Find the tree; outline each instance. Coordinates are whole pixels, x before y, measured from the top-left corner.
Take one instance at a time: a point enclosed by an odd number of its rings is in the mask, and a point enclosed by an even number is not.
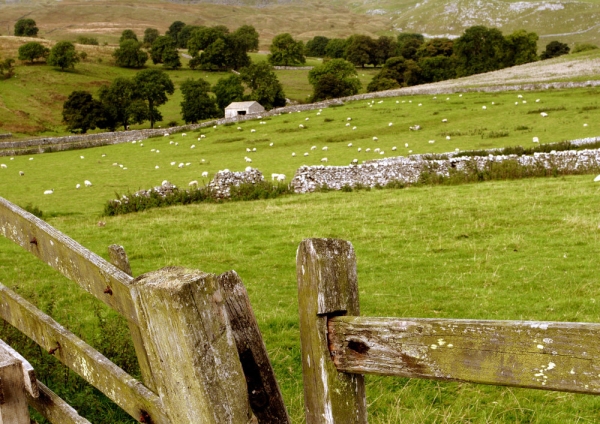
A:
[[[157,108],[167,102],[167,94],[172,95],[174,92],[174,86],[168,75],[164,71],[157,69],[146,69],[137,73],[134,79],[137,94],[146,104],[147,116],[152,129],[155,122],[162,120],[162,116]]]
[[[420,75],[421,77],[419,83],[423,83],[436,82],[456,78],[456,58],[453,56],[438,55],[433,57],[424,57],[418,60],[417,64],[421,70]]]
[[[570,49],[567,44],[557,41],[553,41],[547,44],[545,49],[539,57],[543,60],[552,58],[567,54],[569,53]]]
[[[236,30],[232,35],[236,40],[239,45],[247,52],[254,51],[258,51],[259,45],[259,34],[253,26],[249,25],[243,25]]]
[[[274,107],[284,106],[287,102],[281,85],[271,67],[267,62],[260,62],[258,63],[253,63],[246,67],[241,69],[240,76],[242,80],[252,91],[249,98],[258,102],[266,109],[270,109]]]
[[[131,39],[127,39],[120,43],[120,46],[112,53],[117,66],[128,68],[142,68],[148,59],[148,54],[141,50],[141,43]]]
[[[398,56],[388,59],[380,73],[376,75],[368,86],[367,91],[371,92],[384,90],[401,86],[408,86],[418,84],[421,77],[421,69],[415,61]],[[396,85],[392,84],[395,80]]]
[[[312,57],[326,57],[326,47],[330,40],[326,37],[322,36],[316,36],[307,42],[305,48],[305,55]]]
[[[538,60],[537,51],[537,44],[539,37],[535,32],[528,33],[524,30],[519,30],[514,32],[506,37],[504,65],[506,67],[529,63]]]
[[[453,48],[454,42],[450,39],[443,37],[431,39],[425,42],[420,45],[416,52],[416,57],[420,59],[427,57],[444,56],[448,57],[453,55]]]
[[[98,92],[103,111],[102,119],[97,124],[98,127],[108,129],[114,131],[118,125],[122,125],[125,131],[130,123],[142,123],[146,118],[139,112],[139,108],[134,105],[139,97],[137,92],[135,83],[129,78],[118,77],[108,86],[102,86]]]
[[[487,28],[483,26],[474,26],[465,30],[464,34],[454,42],[454,52],[458,61],[457,76],[466,76],[496,70],[502,68],[506,49],[506,42],[501,32],[494,28]]]
[[[391,57],[396,56],[397,48],[397,43],[394,38],[385,36],[380,36],[375,42],[375,50],[371,56],[372,56],[371,62],[375,65],[379,65],[383,64]]]
[[[337,39],[331,39],[329,40],[325,49],[325,56],[332,59],[339,58],[346,58],[346,49],[348,44],[347,40],[343,39],[335,38]]]
[[[414,33],[402,33],[397,36],[397,49],[398,54],[406,59],[410,59],[415,60],[417,51],[421,45],[425,42],[424,36],[422,34]]]
[[[169,28],[165,34],[169,36],[177,43],[179,32],[184,28],[186,24],[184,22],[180,21],[174,21],[169,27]]]
[[[572,54],[579,53],[592,50],[595,50],[599,48],[598,46],[590,43],[576,43],[575,46],[571,52]]]
[[[193,69],[199,67],[206,70],[214,70],[239,69],[250,64],[250,59],[247,53],[248,49],[252,48],[258,43],[258,39],[250,41],[244,38],[244,34],[252,32],[248,26],[243,27],[230,34],[228,28],[221,26],[209,27],[211,28],[203,27],[194,31],[187,43],[188,51],[192,57],[188,65]]]
[[[61,41],[54,45],[50,51],[49,55],[47,59],[47,63],[52,66],[58,66],[63,70],[67,68],[74,68],[74,65],[80,61],[79,56],[78,56],[74,46],[71,42],[65,41]]]
[[[137,42],[138,40],[137,36],[134,31],[130,29],[127,29],[123,31],[119,40],[120,45],[123,41],[129,40],[133,40]]]
[[[226,78],[219,79],[216,85],[211,89],[216,96],[217,107],[222,111],[231,103],[237,101],[242,101],[244,98],[244,89],[241,78],[236,75],[232,75]]]
[[[270,47],[271,54],[268,55],[268,61],[271,65],[278,66],[292,66],[305,63],[306,61],[304,54],[304,46],[302,42],[294,40],[288,32],[275,36]]]
[[[45,58],[49,55],[50,50],[38,42],[29,42],[19,47],[18,52],[18,59],[24,61],[29,60],[33,65],[34,59]]]
[[[14,30],[14,35],[17,36],[32,37],[36,37],[38,33],[39,29],[37,27],[36,22],[32,19],[20,19],[15,23]]]
[[[102,105],[100,101],[93,99],[92,95],[87,91],[73,91],[63,105],[63,121],[67,126],[67,130],[73,133],[79,133],[84,134],[90,129],[96,129],[98,120],[102,118]]]
[[[313,101],[317,101],[332,98],[344,97],[357,94],[361,87],[361,83],[357,76],[356,70],[353,64],[342,59],[333,59],[315,67],[309,72],[308,79],[310,84],[313,85]]]
[[[158,30],[154,28],[146,28],[144,32],[143,42],[144,46],[149,47],[151,46],[160,35]]]
[[[348,44],[346,50],[346,60],[352,63],[356,66],[360,66],[364,68],[366,64],[373,63],[373,60],[376,47],[374,40],[370,37],[365,35],[354,35],[348,38]]]
[[[177,36],[177,40],[175,40],[177,48],[181,48],[183,49],[187,48],[187,44],[191,36],[194,31],[203,27],[192,25],[185,25],[179,32]]]
[[[2,76],[2,79],[7,79],[11,78],[14,74],[14,59],[10,58],[8,58],[0,62],[0,76]]]
[[[214,99],[209,95],[210,87],[209,83],[201,79],[196,80],[188,79],[181,84],[181,89],[183,96],[183,102],[181,102],[181,109],[182,117],[186,123],[196,123],[201,120],[217,117],[220,115]]]
[[[163,63],[165,68],[177,69],[181,67],[181,63],[177,49],[174,40],[169,36],[159,36],[152,45],[150,52],[151,58],[154,64]]]

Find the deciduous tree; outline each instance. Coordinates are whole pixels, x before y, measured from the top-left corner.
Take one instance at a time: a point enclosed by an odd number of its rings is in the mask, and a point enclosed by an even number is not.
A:
[[[322,57],[326,56],[326,49],[328,42],[329,44],[330,39],[324,36],[316,36],[307,42],[305,48],[305,52],[306,56],[315,57]]]
[[[332,59],[339,58],[346,58],[346,49],[348,44],[347,40],[339,38],[335,38],[329,40],[325,49],[325,56]]]
[[[271,65],[278,66],[293,66],[306,63],[306,60],[304,54],[304,46],[302,42],[294,40],[289,33],[284,33],[278,35],[274,38],[270,47],[270,53],[268,56],[268,61]]]
[[[533,32],[528,33],[526,30],[519,30],[514,32],[506,37],[504,65],[504,67],[519,65],[532,62],[538,60],[537,51],[537,43],[539,38],[537,34]]]
[[[155,122],[162,120],[162,116],[157,107],[167,102],[167,95],[171,95],[175,92],[173,83],[169,77],[164,71],[157,69],[146,69],[137,73],[134,79],[137,95],[146,103],[147,118],[150,122],[151,129]]]
[[[67,130],[73,133],[86,133],[88,130],[97,128],[97,122],[102,119],[103,110],[101,102],[92,98],[91,92],[85,91],[73,91],[63,105],[63,123],[67,124]]]
[[[353,64],[342,59],[333,59],[315,67],[309,72],[308,79],[310,84],[313,85],[313,100],[316,101],[353,95],[357,93],[361,87],[361,83],[357,76],[356,70]]]
[[[270,109],[274,107],[284,106],[287,102],[281,85],[271,66],[266,62],[260,62],[251,64],[240,71],[240,76],[242,80],[252,91],[249,98],[258,102],[266,109]]]
[[[539,57],[543,60],[552,58],[567,54],[569,53],[570,49],[568,45],[564,43],[557,41],[553,41],[547,44],[545,49]]]
[[[35,59],[44,58],[48,57],[50,50],[38,42],[29,42],[19,47],[18,52],[18,59],[24,61],[29,60],[33,65]]]
[[[356,66],[360,66],[364,68],[366,64],[373,63],[374,54],[376,47],[374,40],[370,37],[365,35],[354,35],[348,38],[348,44],[346,50],[346,60],[350,62]]]
[[[144,32],[143,43],[146,47],[150,47],[160,35],[159,31],[157,29],[153,28],[146,28]]]
[[[76,51],[74,45],[70,42],[66,41],[62,41],[55,44],[51,49],[47,61],[48,64],[52,66],[58,66],[63,70],[67,68],[74,68],[74,65],[80,61],[79,57]]]
[[[133,40],[137,42],[138,40],[137,36],[134,31],[130,29],[127,29],[123,31],[119,40],[119,43],[121,43],[127,40]]]
[[[200,79],[196,80],[188,79],[181,84],[181,89],[183,96],[183,102],[181,102],[181,111],[182,117],[186,123],[196,123],[201,120],[218,117],[220,114],[214,99],[209,94],[210,88],[210,84],[204,80]]]
[[[118,125],[122,125],[125,131],[130,123],[139,123],[144,122],[145,118],[134,104],[139,97],[137,93],[135,83],[129,78],[118,77],[108,86],[101,87],[98,92],[103,111],[102,122],[98,122],[98,127],[107,129],[114,131]]]
[[[454,53],[458,60],[457,76],[464,76],[496,70],[502,68],[506,47],[506,41],[502,34],[498,29],[481,26],[474,26],[467,29],[454,43]]]
[[[217,107],[222,111],[232,102],[244,100],[244,89],[241,78],[236,75],[232,75],[226,78],[219,79],[216,85],[211,89],[216,96]]]
[[[127,39],[120,43],[120,46],[113,53],[113,57],[115,58],[115,62],[117,66],[128,68],[142,68],[148,59],[148,54],[141,50],[141,43],[132,39]]]
[[[28,19],[20,19],[15,23],[14,30],[14,36],[36,37],[38,33],[39,29],[37,27],[36,22],[32,19],[26,18]]]

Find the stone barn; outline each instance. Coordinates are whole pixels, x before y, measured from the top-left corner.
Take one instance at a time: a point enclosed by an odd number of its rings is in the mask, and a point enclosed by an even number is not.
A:
[[[234,118],[238,116],[243,115],[261,113],[265,111],[264,107],[255,101],[248,101],[246,102],[234,102],[225,108],[225,118]]]

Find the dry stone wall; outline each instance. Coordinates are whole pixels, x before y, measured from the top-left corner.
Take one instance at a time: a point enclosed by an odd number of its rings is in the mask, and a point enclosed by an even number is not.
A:
[[[238,172],[234,172],[227,170],[219,171],[208,185],[209,188],[214,195],[219,198],[226,198],[230,197],[230,191],[232,186],[238,186],[245,183],[255,184],[264,181],[263,175],[259,170],[252,168],[247,168],[246,171]]]
[[[359,186],[366,187],[384,186],[390,183],[397,182],[409,184],[417,182],[423,171],[436,173],[443,176],[449,176],[451,169],[458,171],[466,171],[476,165],[478,169],[483,169],[491,162],[499,163],[508,160],[512,160],[524,166],[542,167],[546,169],[556,169],[560,171],[582,171],[600,168],[600,149],[587,149],[544,153],[535,153],[531,155],[495,155],[470,157],[466,156],[457,157],[454,152],[443,155],[448,159],[427,159],[423,156],[417,155],[406,157],[397,157],[371,161],[361,164],[346,166],[304,166],[298,169],[290,184],[296,193],[303,193],[312,192],[322,187],[337,190],[341,190],[344,186],[355,187]],[[574,141],[582,144],[600,141],[600,137]]]

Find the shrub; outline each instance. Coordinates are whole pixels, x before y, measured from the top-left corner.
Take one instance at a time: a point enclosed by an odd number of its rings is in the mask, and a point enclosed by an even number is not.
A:
[[[588,51],[594,50],[599,48],[598,46],[590,43],[584,43],[580,44],[576,44],[572,51],[570,52],[573,54]]]
[[[76,43],[80,44],[89,45],[99,45],[97,38],[91,37],[82,36],[78,36],[76,40]]]

